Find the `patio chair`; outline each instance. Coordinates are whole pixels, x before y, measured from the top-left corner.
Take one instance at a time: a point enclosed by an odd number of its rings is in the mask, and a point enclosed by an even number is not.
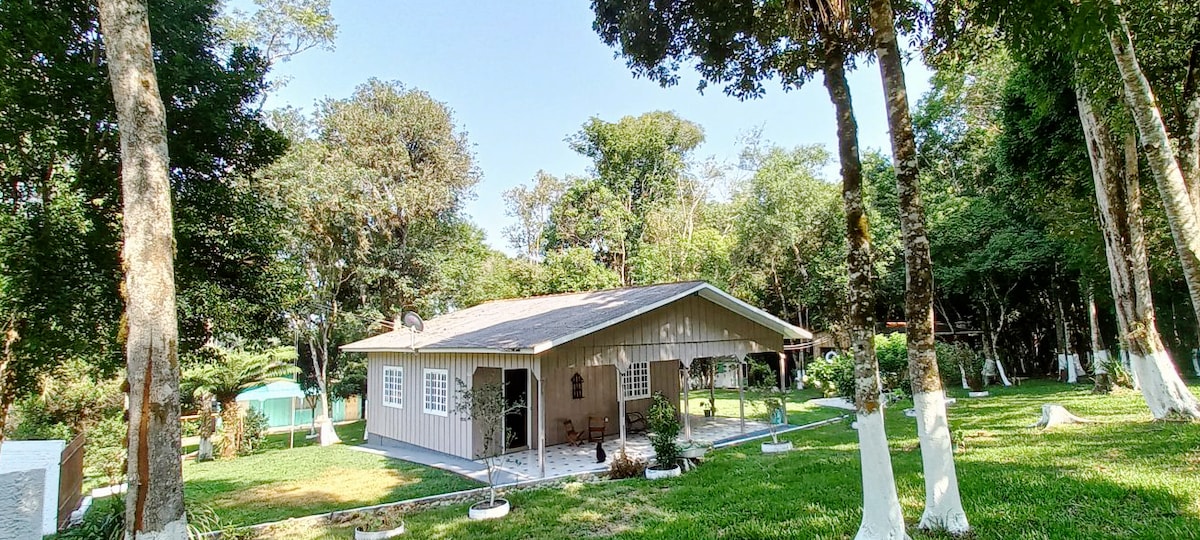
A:
[[[580,446],[583,442],[582,438],[584,434],[581,432],[575,430],[572,420],[568,419],[563,421],[564,428],[566,431],[566,443],[575,446]]]
[[[598,435],[598,440],[603,441],[607,431],[608,417],[604,416],[588,416],[588,436],[587,438],[588,442],[593,442],[597,440],[594,436]]]
[[[639,433],[646,432],[648,428],[646,418],[642,412],[632,411],[634,412],[627,412],[625,416],[626,420],[626,430],[630,433]]]

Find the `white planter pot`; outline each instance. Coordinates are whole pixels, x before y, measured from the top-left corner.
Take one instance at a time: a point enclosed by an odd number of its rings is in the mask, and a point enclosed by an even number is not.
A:
[[[510,510],[510,504],[507,500],[498,498],[496,501],[496,506],[491,507],[487,507],[487,502],[474,503],[469,509],[469,518],[474,520],[493,519],[503,517],[509,514]]]
[[[695,446],[682,449],[680,455],[682,458],[695,459],[701,458],[707,453],[707,448],[702,446]]]
[[[968,397],[974,398],[981,397],[985,397],[989,396],[989,391],[972,391],[968,393]]]
[[[778,443],[768,442],[761,442],[761,451],[764,453],[780,453],[787,452],[793,449],[792,441],[782,441]]]
[[[649,467],[645,468],[645,478],[652,480],[664,478],[677,477],[681,475],[683,470],[678,466],[673,467],[672,469],[660,470]]]
[[[389,530],[373,531],[363,531],[361,527],[355,528],[355,540],[386,540],[402,534],[405,532],[405,528],[403,524],[401,524],[397,527]]]

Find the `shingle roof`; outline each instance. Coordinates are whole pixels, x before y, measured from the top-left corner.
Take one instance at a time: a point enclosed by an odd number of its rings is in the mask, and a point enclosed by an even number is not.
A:
[[[590,334],[688,296],[696,294],[760,324],[777,331],[787,338],[810,338],[812,334],[749,305],[705,282],[695,281],[587,292],[542,296],[489,302],[437,317],[425,323],[425,331],[414,336],[404,327],[340,347],[345,351],[358,352],[455,350],[459,351],[537,353],[582,336]]]

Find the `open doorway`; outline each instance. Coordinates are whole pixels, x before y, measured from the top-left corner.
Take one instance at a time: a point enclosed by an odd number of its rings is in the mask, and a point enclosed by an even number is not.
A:
[[[512,434],[512,438],[507,446],[507,450],[529,448],[529,411],[530,407],[529,392],[529,373],[527,369],[506,369],[503,374],[504,382],[505,399],[509,406],[518,402],[524,403],[525,406],[505,416],[505,431]]]

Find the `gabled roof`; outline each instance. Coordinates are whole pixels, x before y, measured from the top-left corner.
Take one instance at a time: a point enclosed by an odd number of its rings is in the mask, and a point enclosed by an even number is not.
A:
[[[692,295],[698,295],[743,317],[792,339],[811,339],[810,333],[748,304],[705,282],[696,281],[494,301],[437,317],[425,323],[425,331],[414,335],[402,328],[342,346],[344,352],[382,352],[405,351],[432,352],[492,352],[536,354],[586,335],[591,334]]]

